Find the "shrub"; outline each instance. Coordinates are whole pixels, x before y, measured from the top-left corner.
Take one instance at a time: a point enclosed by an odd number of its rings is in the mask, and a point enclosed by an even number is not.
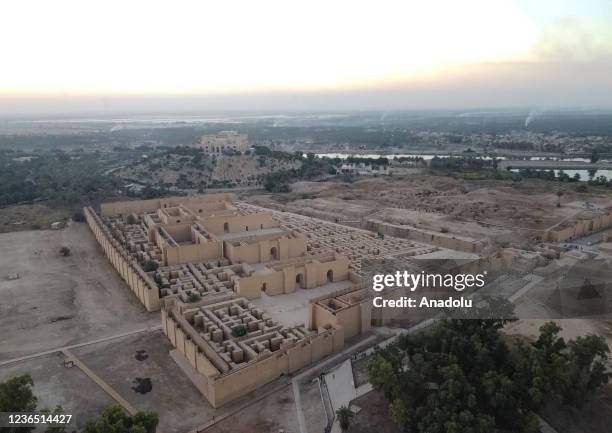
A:
[[[85,222],[85,217],[83,213],[79,211],[78,211],[73,214],[72,219],[75,222]]]
[[[144,263],[143,267],[146,272],[151,272],[156,271],[159,265],[156,262],[152,260],[149,260]]]
[[[350,427],[350,421],[354,414],[353,413],[348,407],[344,406],[343,406],[336,411],[336,415],[338,418],[339,423],[342,431],[347,431]]]
[[[194,302],[198,302],[201,298],[201,296],[197,293],[193,292],[189,294],[188,298],[188,302],[192,303]]]
[[[243,325],[237,325],[239,326],[235,326],[232,330],[232,336],[237,337],[235,338],[241,337],[247,334],[247,330],[245,326]]]
[[[159,418],[157,412],[138,412],[133,415],[127,415],[121,407],[117,405],[113,405],[106,408],[99,417],[95,420],[87,422],[83,431],[86,433],[106,433],[110,432],[119,433],[134,433],[138,432],[145,433],[155,433]]]

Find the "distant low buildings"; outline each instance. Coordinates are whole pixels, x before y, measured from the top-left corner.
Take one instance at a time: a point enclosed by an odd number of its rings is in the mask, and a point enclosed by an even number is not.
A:
[[[217,154],[228,152],[236,152],[243,153],[249,149],[248,138],[246,134],[241,134],[235,131],[223,131],[216,134],[202,136],[200,142],[195,146],[203,149],[206,153]]]
[[[366,176],[378,174],[388,174],[387,167],[386,165],[374,165],[363,163],[343,163],[340,169],[341,172],[345,174]]]

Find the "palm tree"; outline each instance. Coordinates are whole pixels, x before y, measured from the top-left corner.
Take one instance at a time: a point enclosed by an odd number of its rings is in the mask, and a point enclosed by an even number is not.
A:
[[[348,431],[350,424],[351,419],[354,415],[352,411],[346,406],[342,406],[336,411],[336,415],[338,419],[340,426],[341,430],[344,432]]]

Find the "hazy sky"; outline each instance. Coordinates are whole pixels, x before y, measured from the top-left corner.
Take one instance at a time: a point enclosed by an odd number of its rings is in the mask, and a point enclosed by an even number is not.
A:
[[[552,105],[612,106],[612,0],[376,0],[238,1],[40,0],[0,1],[2,51],[0,55],[0,115],[32,112],[107,111],[162,108],[171,109],[270,109],[391,108]]]

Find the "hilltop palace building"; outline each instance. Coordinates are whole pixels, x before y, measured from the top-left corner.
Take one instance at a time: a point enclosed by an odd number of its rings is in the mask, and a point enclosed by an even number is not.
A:
[[[206,153],[217,154],[225,152],[238,152],[243,153],[249,149],[248,138],[246,134],[241,134],[234,131],[223,131],[216,134],[202,136],[200,142],[200,143],[195,146],[203,149]]]
[[[288,213],[272,211],[235,201],[233,195],[225,193],[183,197],[104,203],[98,212],[91,207],[84,208],[86,219],[100,245],[117,271],[148,311],[161,310],[162,329],[173,346],[171,356],[214,408],[227,404],[277,378],[294,372],[342,349],[346,341],[367,332],[373,324],[384,324],[390,318],[374,316],[363,281],[361,263],[363,259],[397,256],[405,257],[436,252],[438,247],[389,236],[382,238],[371,232]]]

